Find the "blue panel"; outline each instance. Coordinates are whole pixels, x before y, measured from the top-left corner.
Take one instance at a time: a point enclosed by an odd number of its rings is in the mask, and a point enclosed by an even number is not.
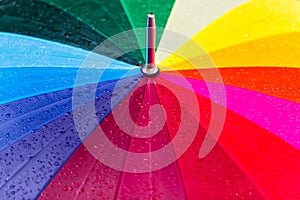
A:
[[[27,68],[4,68],[0,69],[0,104],[6,103],[24,98],[41,94],[74,87],[76,78],[76,87],[88,84],[91,84],[104,81],[118,79],[131,75],[138,74],[140,73],[138,69],[130,70],[131,73],[127,74],[129,70],[109,69],[105,70],[101,69],[89,68],[80,69],[80,78],[77,74],[80,68]],[[94,77],[100,72],[98,71],[104,72],[100,81],[99,78],[101,77]]]
[[[65,114],[73,109],[72,104],[72,90],[64,90],[59,92],[49,93],[42,95],[31,97],[17,101],[2,105],[0,105],[0,110],[3,110],[1,117],[3,122],[1,122],[0,127],[0,150],[4,149],[20,139],[33,132],[42,126]],[[95,96],[100,96],[104,95],[108,91],[113,91],[115,83],[105,84],[105,82],[99,85],[100,89]],[[85,86],[86,92],[88,92],[90,86]],[[66,98],[61,99],[61,93]],[[7,110],[13,110],[13,112],[7,112]]]

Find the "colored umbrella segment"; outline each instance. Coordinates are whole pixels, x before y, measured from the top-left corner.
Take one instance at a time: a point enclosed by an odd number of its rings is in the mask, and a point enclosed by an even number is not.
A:
[[[111,36],[133,29],[128,19],[127,14],[122,6],[120,1],[116,0],[111,1],[97,0],[96,1],[92,0],[87,1],[83,0],[77,1],[76,2],[68,0],[67,1],[47,0],[42,0],[45,2],[61,9],[73,16],[87,24],[95,30],[100,34],[105,36],[106,38],[110,38]],[[132,46],[135,47],[133,51],[127,53],[132,57],[140,64],[145,63],[143,58],[137,42],[136,37],[133,32],[126,32],[122,41],[113,41],[120,49],[126,52],[127,48]]]
[[[0,2],[0,7],[1,11],[0,18],[1,22],[0,29],[2,31],[27,35],[45,39],[59,42],[88,50],[92,50],[101,42],[108,38],[94,30],[88,25],[67,13],[59,9],[44,3],[34,0],[27,1],[15,0],[13,1],[5,0]],[[113,56],[114,50],[118,48],[115,44],[111,43],[110,46],[111,49],[108,48],[98,53],[108,56]],[[127,55],[125,55],[120,59],[132,64],[138,63]]]
[[[299,68],[300,66],[299,62],[296,58],[298,57],[299,42],[297,42],[299,39],[299,32],[292,32],[279,35],[274,35],[245,42],[245,43],[238,44],[219,50],[214,51],[209,53],[205,52],[199,52],[198,51],[199,55],[192,55],[189,53],[191,50],[191,46],[196,45],[196,41],[193,40],[187,43],[183,48],[178,51],[186,57],[190,61],[198,64],[193,66],[185,60],[179,57],[180,56],[173,55],[168,59],[159,65],[166,66],[170,66],[166,70],[170,69],[185,70],[196,68],[201,69],[206,68],[210,68],[205,61],[208,56],[213,60],[216,66],[221,68],[236,67],[242,67],[246,66],[253,67],[290,67]],[[169,65],[167,62],[175,62]],[[192,45],[189,43],[193,43]]]

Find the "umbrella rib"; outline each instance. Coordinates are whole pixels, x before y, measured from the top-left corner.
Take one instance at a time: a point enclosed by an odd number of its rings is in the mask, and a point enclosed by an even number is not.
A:
[[[81,183],[77,190],[76,194],[74,198],[74,200],[77,200],[79,197],[80,191],[84,186],[85,183],[89,177],[91,173],[93,168],[95,167],[97,163],[97,159],[95,158],[93,163],[90,167],[89,171],[84,178]]]
[[[180,171],[180,167],[178,162],[178,158],[176,161],[173,162],[176,163],[176,170],[178,173],[180,180],[182,184],[183,191],[185,196],[185,199],[189,199],[188,198],[187,192],[184,186],[183,176],[182,175]],[[156,85],[157,81],[157,80],[154,79],[155,88],[155,92],[158,97],[158,94],[158,93]],[[170,133],[169,131],[169,127],[167,123],[166,122],[165,126],[168,132],[169,133]],[[158,98],[158,100],[160,104],[162,103],[160,99]],[[170,140],[171,142],[171,139],[170,134],[168,134]]]
[[[123,171],[119,172],[121,173],[120,176],[117,187],[115,195],[113,199],[118,199],[119,193],[119,192],[123,178],[124,173]],[[141,109],[139,106],[135,121],[138,119]],[[142,98],[143,100],[146,92],[146,87],[144,91],[143,92],[143,96]],[[128,145],[128,150],[129,150],[131,143],[131,138],[130,141]],[[133,127],[133,132],[135,129],[135,127]],[[126,163],[126,159],[124,164],[125,165]]]

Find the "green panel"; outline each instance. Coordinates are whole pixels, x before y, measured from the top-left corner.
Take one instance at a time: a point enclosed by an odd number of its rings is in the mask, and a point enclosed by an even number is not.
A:
[[[156,26],[161,28],[165,28],[168,19],[171,11],[173,7],[175,0],[121,0],[122,4],[128,15],[128,17],[131,23],[133,28],[140,28],[145,27],[148,13],[153,13],[155,14]],[[156,46],[158,46],[160,40],[162,35],[162,29],[161,29],[157,31]],[[144,43],[145,39],[144,40],[145,35],[137,34],[138,36],[138,41],[141,46]],[[144,56],[144,52],[143,50],[143,54]]]
[[[132,29],[131,25],[125,12],[119,0],[40,0],[48,3],[53,5],[67,12],[81,20],[86,23],[100,33],[106,36],[107,38],[120,33],[124,31]],[[123,42],[118,41],[117,44],[121,49],[126,50],[129,41],[134,45],[138,45],[136,38],[134,34],[128,34]],[[133,52],[127,53],[135,59],[140,63],[143,63],[144,61],[140,50]]]
[[[87,25],[76,18],[61,10],[48,4],[34,0],[0,0],[0,31],[16,33],[54,41],[78,47],[88,50],[92,50],[102,41],[106,39],[106,37],[100,34]],[[107,56],[113,56],[113,50],[108,50],[117,48],[111,42],[110,46],[111,47],[105,51],[97,52]],[[128,55],[123,55],[120,60],[133,64],[137,63],[130,57]]]

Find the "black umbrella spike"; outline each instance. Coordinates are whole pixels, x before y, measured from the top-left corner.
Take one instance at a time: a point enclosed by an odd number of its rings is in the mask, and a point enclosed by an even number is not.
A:
[[[158,75],[159,71],[159,70],[155,63],[155,46],[156,34],[155,17],[153,13],[149,13],[147,18],[146,33],[146,62],[144,66],[141,69],[142,74],[147,77],[154,77]]]

